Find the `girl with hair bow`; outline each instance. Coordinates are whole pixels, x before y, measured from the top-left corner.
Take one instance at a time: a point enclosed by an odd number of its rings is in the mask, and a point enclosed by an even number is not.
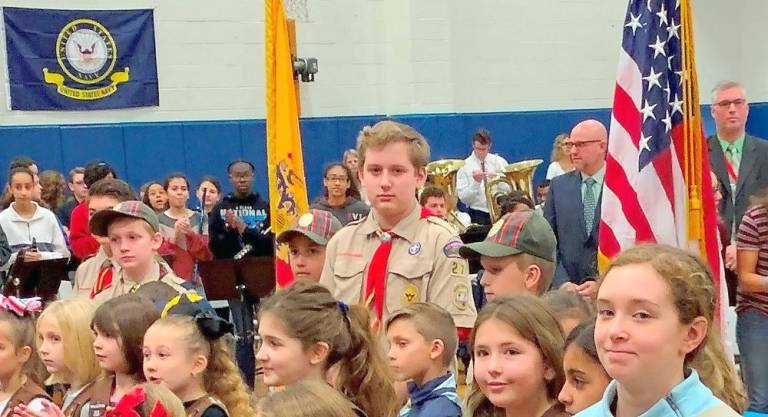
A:
[[[226,336],[234,330],[231,323],[217,316],[206,302],[194,293],[185,293],[171,299],[163,310],[161,318],[152,325],[145,334],[143,344],[143,363],[144,375],[149,383],[163,383],[181,399],[189,417],[253,417],[254,412],[250,404],[250,396],[226,342]]]
[[[35,315],[42,310],[42,304],[39,298],[22,299],[0,295],[0,416],[5,417],[11,414],[14,407],[23,404],[33,409],[42,409],[43,399],[50,399],[41,386],[46,375],[36,351],[35,342]]]

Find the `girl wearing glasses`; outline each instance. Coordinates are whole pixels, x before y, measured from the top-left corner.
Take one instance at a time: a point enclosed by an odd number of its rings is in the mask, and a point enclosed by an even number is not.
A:
[[[323,195],[314,201],[311,207],[322,210],[329,211],[344,225],[352,221],[361,219],[367,215],[370,209],[364,202],[360,201],[360,194],[352,180],[353,176],[353,172],[344,164],[340,162],[334,162],[327,166],[324,171],[323,181],[324,187]]]

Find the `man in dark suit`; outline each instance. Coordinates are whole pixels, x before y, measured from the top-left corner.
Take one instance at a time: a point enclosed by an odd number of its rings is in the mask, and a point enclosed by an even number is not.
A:
[[[749,197],[762,188],[768,186],[768,141],[747,134],[745,130],[749,109],[745,88],[736,81],[723,81],[714,86],[711,112],[716,128],[716,134],[708,138],[708,145],[711,169],[717,177],[723,197],[718,208],[719,214],[730,236],[730,242],[725,251],[725,266],[731,271],[736,272],[736,260],[735,235],[744,214],[750,204]],[[731,301],[735,301],[735,274],[728,273],[729,294]]]
[[[586,120],[576,125],[571,132],[570,137],[562,144],[570,154],[575,170],[552,179],[544,208],[544,215],[549,222],[557,238],[556,268],[553,283],[553,289],[559,287],[574,291],[586,298],[593,298],[596,291],[598,232],[598,225],[600,218],[600,202],[605,173],[605,157],[607,142],[607,128],[598,120]]]

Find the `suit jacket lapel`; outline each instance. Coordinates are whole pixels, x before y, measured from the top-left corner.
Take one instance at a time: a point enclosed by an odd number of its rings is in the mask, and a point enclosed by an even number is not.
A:
[[[711,168],[715,173],[720,182],[729,194],[731,193],[730,188],[730,180],[725,163],[724,154],[720,145],[716,137],[713,136],[708,139],[708,144],[711,166]]]
[[[753,136],[746,135],[745,142],[743,148],[741,160],[739,167],[738,179],[735,193],[736,197],[740,193],[745,181],[753,167],[757,156],[756,147]]]

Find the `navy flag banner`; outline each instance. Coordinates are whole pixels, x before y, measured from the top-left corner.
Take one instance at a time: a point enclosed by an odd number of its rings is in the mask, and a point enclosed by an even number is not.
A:
[[[157,106],[159,102],[153,15],[153,10],[105,10],[101,11],[33,9],[3,7],[3,14],[11,110],[94,110],[150,106]]]

